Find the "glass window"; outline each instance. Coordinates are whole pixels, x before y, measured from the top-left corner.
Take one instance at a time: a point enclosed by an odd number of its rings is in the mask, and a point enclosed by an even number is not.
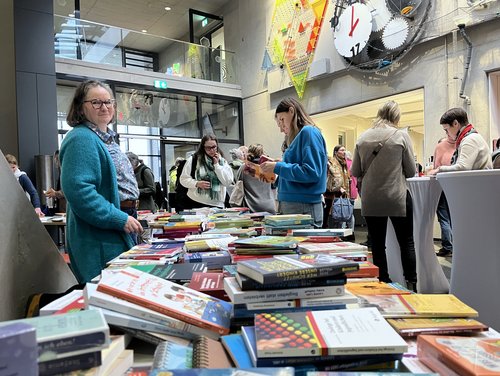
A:
[[[236,140],[240,139],[238,102],[221,99],[202,98],[203,133],[204,134],[211,132],[215,134],[220,140],[225,139]]]
[[[64,130],[66,131],[72,128],[67,124],[66,119],[67,115],[76,87],[72,86],[57,85],[57,124],[58,130]]]

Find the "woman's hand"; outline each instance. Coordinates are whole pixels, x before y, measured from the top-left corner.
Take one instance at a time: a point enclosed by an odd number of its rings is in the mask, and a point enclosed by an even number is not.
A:
[[[50,188],[46,191],[44,191],[45,196],[51,198],[57,198],[57,194],[55,190],[52,188]]]
[[[427,172],[427,175],[435,175],[440,172],[439,166],[437,169],[432,169]]]
[[[276,162],[265,162],[260,165],[263,172],[266,173],[270,173],[274,172],[274,167],[275,169]]]
[[[143,231],[143,227],[142,226],[138,220],[131,216],[128,216],[127,222],[126,223],[123,229],[127,233],[139,233]]]
[[[45,215],[42,211],[41,208],[35,208],[35,211],[39,217],[45,217]]]
[[[220,155],[219,153],[215,153],[215,154],[212,158],[214,166],[215,165],[217,165],[218,164],[220,159]]]
[[[211,183],[208,181],[197,181],[196,183],[196,187],[202,189],[210,189],[211,187]]]

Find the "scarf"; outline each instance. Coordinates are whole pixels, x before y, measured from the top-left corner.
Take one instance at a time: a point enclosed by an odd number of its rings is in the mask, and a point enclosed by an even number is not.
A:
[[[211,189],[205,189],[197,188],[197,193],[202,196],[207,196],[212,200],[223,201],[223,198],[221,198],[221,193],[222,189],[220,181],[215,173],[215,169],[212,158],[205,155],[198,159],[198,166],[196,170],[196,179],[199,180],[209,181],[211,184]],[[219,161],[219,165],[223,165],[224,159],[220,157]]]
[[[463,139],[469,135],[477,132],[472,125],[473,124],[468,124],[464,129],[460,131],[457,137],[455,144],[456,148],[452,156],[451,161],[451,165],[454,165],[457,161],[458,159],[459,147]]]

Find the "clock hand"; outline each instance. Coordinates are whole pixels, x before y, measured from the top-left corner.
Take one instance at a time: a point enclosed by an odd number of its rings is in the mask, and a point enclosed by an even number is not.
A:
[[[351,29],[348,35],[350,36],[348,37],[352,37],[352,35],[359,22],[359,18],[356,19],[356,22],[354,22],[354,6],[352,6],[351,9],[352,9],[351,20]]]

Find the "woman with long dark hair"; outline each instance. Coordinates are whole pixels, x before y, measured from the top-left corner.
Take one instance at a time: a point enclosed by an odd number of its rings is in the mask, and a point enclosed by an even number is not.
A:
[[[216,207],[223,208],[226,195],[226,188],[232,184],[233,180],[233,172],[227,161],[223,157],[222,152],[219,148],[216,136],[212,134],[208,134],[203,137],[195,154],[188,158],[183,168],[179,183],[188,189],[186,201],[183,206],[184,209],[188,209],[204,207]]]

